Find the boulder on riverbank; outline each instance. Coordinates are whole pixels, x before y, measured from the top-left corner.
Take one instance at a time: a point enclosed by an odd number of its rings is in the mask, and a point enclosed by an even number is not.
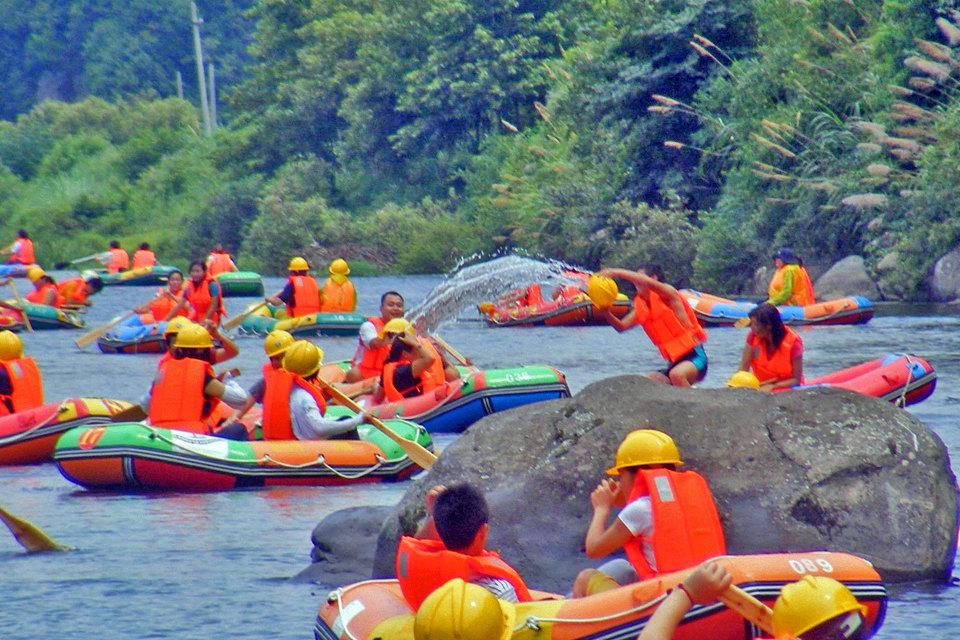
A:
[[[879,400],[829,388],[772,395],[743,390],[690,390],[656,385],[639,376],[622,376],[593,383],[573,398],[532,405],[490,416],[475,424],[446,449],[432,470],[416,481],[386,519],[378,537],[373,575],[391,576],[399,533],[413,532],[424,513],[423,496],[432,485],[472,481],[486,493],[491,509],[490,548],[496,549],[537,588],[565,591],[579,569],[597,564],[583,555],[582,543],[591,512],[588,496],[612,461],[622,436],[636,428],[658,428],[675,437],[687,466],[704,474],[714,492],[731,554],[825,549],[848,552],[870,559],[887,581],[942,579],[949,575],[955,553],[957,522],[957,489],[944,445],[936,435],[909,414]]]
[[[956,247],[937,261],[934,267],[930,283],[931,300],[938,302],[951,302],[960,298],[960,247]]]
[[[822,301],[852,296],[862,296],[874,301],[880,299],[880,292],[876,284],[868,274],[863,258],[858,255],[851,255],[835,263],[821,276],[816,281],[814,289],[817,300]]]

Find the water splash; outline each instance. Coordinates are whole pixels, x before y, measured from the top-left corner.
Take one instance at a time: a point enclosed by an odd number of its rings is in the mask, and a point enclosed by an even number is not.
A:
[[[535,283],[554,287],[580,283],[564,277],[563,272],[567,270],[582,270],[560,261],[542,261],[514,255],[509,255],[488,261],[461,267],[431,291],[423,302],[407,314],[407,318],[421,331],[430,332],[446,320],[457,317],[462,308],[488,302],[494,302],[502,295]]]

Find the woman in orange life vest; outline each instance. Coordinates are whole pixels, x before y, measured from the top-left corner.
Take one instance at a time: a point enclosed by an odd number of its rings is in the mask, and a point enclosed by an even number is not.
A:
[[[7,329],[0,333],[0,415],[7,415],[35,408],[43,405],[43,389],[41,376],[38,368],[32,357],[23,357],[21,340],[17,335]]]
[[[64,297],[59,293],[55,281],[49,276],[39,267],[34,267],[29,270],[28,277],[34,286],[34,290],[26,295],[27,300],[35,304],[41,304],[60,308],[64,303]]]
[[[18,264],[29,265],[35,263],[34,247],[25,230],[22,229],[18,231],[18,239],[9,246],[0,250],[0,255],[8,255],[12,256],[6,261],[6,264]]]
[[[72,278],[62,282],[57,285],[58,292],[64,299],[64,306],[69,307],[92,306],[89,297],[101,291],[103,287],[102,279],[97,272],[90,270],[86,270],[77,278]]]
[[[207,273],[213,278],[222,273],[233,272],[239,271],[229,253],[226,252],[221,244],[216,244],[211,252],[206,259]]]
[[[315,279],[308,274],[309,266],[305,259],[299,256],[291,259],[288,266],[288,279],[283,289],[273,296],[266,297],[265,301],[273,305],[286,305],[288,317],[299,317],[320,312],[321,303],[319,287]]]
[[[803,384],[803,346],[800,337],[792,330],[783,324],[779,311],[772,305],[763,302],[748,313],[751,329],[747,336],[739,368],[740,371],[752,370],[759,381],[761,391],[769,391],[776,388],[787,388]]]
[[[621,278],[630,282],[637,288],[633,309],[620,319],[612,313],[612,307],[605,308],[602,313],[608,323],[620,333],[640,325],[668,363],[664,369],[648,374],[648,378],[656,382],[678,386],[689,386],[703,379],[707,373],[708,363],[703,344],[706,340],[706,334],[700,326],[692,309],[675,288],[663,281],[663,272],[660,265],[640,265],[636,272],[622,269],[604,269],[596,275],[611,278]]]
[[[152,301],[136,308],[135,312],[139,314],[151,314],[152,320],[142,316],[141,321],[145,324],[164,321],[179,303],[185,292],[182,273],[177,269],[169,273],[166,286],[157,289],[156,298]],[[184,306],[174,313],[174,317],[189,317],[191,311]]]
[[[776,269],[768,288],[768,297],[767,302],[774,305],[803,306],[815,304],[814,290],[808,273],[802,265],[802,260],[790,248],[779,248],[774,255],[774,261]]]
[[[211,336],[202,326],[190,324],[181,328],[175,339],[173,355],[157,372],[150,390],[141,402],[141,407],[148,412],[148,419],[151,425],[211,435],[215,426],[211,418],[219,415],[218,406],[221,401],[234,408],[243,406],[248,397],[246,393],[228,374],[222,382],[215,374],[211,366],[215,358],[215,351]],[[220,430],[215,434],[221,437],[242,440],[247,438],[246,427],[238,424]]]
[[[526,602],[532,600],[531,594],[519,574],[495,553],[485,549],[489,532],[489,508],[483,495],[472,485],[465,483],[448,487],[434,486],[426,496],[427,519],[414,537],[401,536],[396,559],[396,572],[404,597],[415,610],[431,592],[455,577],[483,587],[502,600],[509,602]]]
[[[134,269],[145,267],[151,267],[159,263],[154,252],[150,248],[149,244],[145,242],[140,244],[138,249],[134,254],[132,259],[131,268]]]
[[[219,284],[207,275],[205,266],[202,261],[196,260],[191,262],[189,268],[190,280],[187,284],[185,292],[178,303],[167,315],[164,319],[168,321],[185,309],[188,303],[192,309],[189,315],[190,320],[206,327],[211,328],[219,326],[221,318],[225,313],[222,302],[221,292]]]
[[[437,354],[435,350],[427,346],[413,334],[412,328],[396,334],[393,340],[381,374],[379,396],[383,401],[394,402],[429,392],[445,383],[443,367],[437,360]],[[407,322],[400,320],[395,320],[390,322]]]
[[[109,250],[103,254],[99,254],[97,258],[107,269],[108,273],[113,274],[118,273],[121,271],[128,270],[130,265],[129,256],[125,250],[120,247],[118,241],[114,240],[109,243]]]
[[[356,292],[352,283],[347,277],[350,272],[349,266],[345,260],[338,258],[332,262],[328,269],[330,275],[324,282],[321,292],[321,305],[320,312],[327,313],[353,313],[356,308]]]
[[[602,481],[590,495],[593,513],[585,539],[585,550],[588,557],[601,558],[623,548],[629,561],[618,559],[607,562],[599,568],[582,570],[574,582],[573,595],[579,597],[657,575],[694,566],[709,558],[725,554],[725,542],[713,498],[702,476],[692,471],[679,472],[675,469],[683,464],[674,441],[666,433],[645,429],[630,432],[618,447],[615,466],[607,470],[607,475],[619,475],[619,483],[611,480]],[[612,509],[617,505],[624,506],[610,527],[606,524]]]
[[[353,359],[351,369],[347,372],[346,381],[351,383],[373,378],[380,379],[384,362],[388,352],[391,340],[384,337],[382,333],[385,326],[390,320],[402,318],[404,314],[404,300],[402,295],[395,291],[388,291],[382,294],[380,301],[380,317],[369,317],[359,328],[359,344]]]
[[[851,591],[837,580],[824,576],[808,576],[784,586],[774,604],[770,620],[776,640],[862,640],[867,637],[867,627],[863,624],[866,608],[858,603]],[[672,589],[647,622],[637,640],[671,640],[677,628],[694,604],[705,606],[713,604],[731,585],[732,577],[723,566],[709,561],[695,568],[676,588]]]

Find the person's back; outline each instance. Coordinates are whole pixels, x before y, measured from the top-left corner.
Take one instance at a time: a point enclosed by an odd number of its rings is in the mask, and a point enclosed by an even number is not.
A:
[[[321,292],[321,303],[320,312],[327,313],[351,313],[355,311],[356,305],[356,292],[352,283],[347,277],[350,272],[349,267],[344,259],[335,259],[328,268],[329,276],[323,284]]]
[[[109,274],[115,274],[129,269],[129,256],[127,252],[119,246],[118,241],[111,241],[108,251],[108,262],[107,266]]]
[[[229,253],[223,250],[222,245],[217,245],[209,255],[206,262],[207,266],[207,272],[210,277],[215,277],[223,273],[233,272],[238,270]]]
[[[30,356],[24,357],[22,351],[22,344],[18,336],[9,330],[0,331],[0,416],[35,408],[43,405],[43,388],[41,374],[34,360]]]
[[[155,254],[150,248],[148,243],[142,243],[133,255],[131,268],[134,269],[154,266],[157,262]]]

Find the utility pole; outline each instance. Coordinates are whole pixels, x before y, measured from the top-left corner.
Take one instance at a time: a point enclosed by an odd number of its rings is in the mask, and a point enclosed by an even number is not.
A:
[[[209,137],[212,133],[212,129],[210,117],[210,112],[207,97],[207,88],[204,70],[202,47],[199,26],[204,23],[198,16],[197,8],[195,3],[191,1],[191,13],[196,62],[197,63],[198,79],[201,101],[201,108],[204,125],[205,134]]]
[[[209,88],[210,114],[211,125],[213,129],[217,129],[217,99],[215,79],[215,69],[214,65],[211,61],[208,65]]]
[[[181,101],[183,98],[183,81],[181,72],[178,70],[175,75],[177,96]]]

